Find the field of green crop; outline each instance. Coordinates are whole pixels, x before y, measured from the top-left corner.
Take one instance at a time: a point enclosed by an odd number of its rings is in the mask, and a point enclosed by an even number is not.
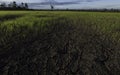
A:
[[[64,11],[0,11],[0,75],[120,75],[120,13],[100,12],[84,12]]]

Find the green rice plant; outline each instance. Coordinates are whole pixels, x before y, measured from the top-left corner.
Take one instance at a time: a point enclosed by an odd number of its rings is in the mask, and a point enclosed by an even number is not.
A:
[[[89,75],[120,75],[120,71],[119,73],[120,67],[120,57],[119,59],[120,53],[120,23],[119,18],[120,20],[120,13],[98,12],[87,12],[55,11],[0,11],[0,21],[1,19],[0,26],[0,75],[14,75],[12,74],[21,75]]]

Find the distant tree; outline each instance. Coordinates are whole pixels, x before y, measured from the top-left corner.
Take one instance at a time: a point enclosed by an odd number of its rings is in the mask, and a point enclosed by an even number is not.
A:
[[[53,5],[49,5],[51,6],[51,10],[55,9],[54,8],[54,6]]]
[[[0,9],[11,10],[11,9],[14,10],[19,10],[28,9],[28,4],[27,3],[23,3],[23,2],[19,5],[14,1],[8,4],[4,3],[2,3],[0,5]]]
[[[27,3],[23,4],[25,5],[25,9],[28,9],[28,4]]]
[[[9,3],[8,6],[8,8],[12,8],[12,3]]]
[[[66,8],[66,10],[69,10],[69,8]]]
[[[12,6],[13,8],[17,8],[17,3],[14,1],[13,0]]]
[[[22,8],[26,7],[25,6],[23,2],[22,2],[20,6]]]
[[[6,3],[1,3],[0,8],[6,8]]]

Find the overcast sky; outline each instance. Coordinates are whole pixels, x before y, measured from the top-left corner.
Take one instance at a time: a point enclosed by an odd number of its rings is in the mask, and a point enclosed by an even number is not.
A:
[[[55,6],[55,8],[59,8],[64,9],[68,8],[71,9],[82,9],[86,8],[84,9],[95,8],[116,8],[120,9],[120,0],[50,0],[52,1],[53,1],[53,2]],[[42,9],[46,9],[50,8],[50,6],[48,2],[49,2],[49,0],[0,0],[0,2],[12,2],[10,1],[23,2],[32,3],[34,4],[29,4],[30,9],[31,8]]]

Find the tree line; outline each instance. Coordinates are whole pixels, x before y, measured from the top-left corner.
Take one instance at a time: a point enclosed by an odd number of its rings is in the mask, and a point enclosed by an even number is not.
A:
[[[6,4],[8,3],[1,3],[0,6],[0,10],[25,10],[29,8],[27,3],[23,3],[23,2],[19,4],[17,4],[14,0],[13,2]]]
[[[111,9],[104,8],[102,9],[71,9],[65,8],[67,9],[54,9],[54,11],[77,11],[90,12],[120,12],[120,9],[111,8]],[[43,8],[43,10],[44,10],[44,9]],[[47,10],[46,9],[46,11],[47,11]],[[48,9],[48,11],[49,11],[49,10]]]

